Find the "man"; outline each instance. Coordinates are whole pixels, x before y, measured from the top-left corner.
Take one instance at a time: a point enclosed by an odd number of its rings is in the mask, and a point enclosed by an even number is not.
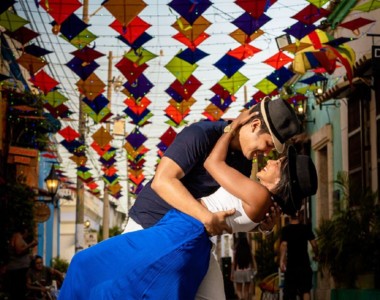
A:
[[[224,231],[231,232],[224,219],[235,212],[233,211],[224,211],[211,214],[197,199],[211,194],[217,190],[220,186],[206,171],[203,164],[216,142],[223,133],[231,129],[227,122],[221,121],[219,122],[201,122],[195,123],[183,129],[166,151],[157,168],[154,178],[142,189],[129,213],[130,218],[124,232],[128,232],[152,226],[165,215],[165,213],[173,207],[197,219],[203,223],[210,236],[222,234]],[[226,159],[228,164],[248,176],[251,172],[252,158],[259,153],[266,153],[275,148],[281,153],[284,149],[284,143],[300,131],[299,122],[293,109],[288,103],[280,99],[272,100],[266,99],[252,109],[252,119],[240,128],[236,133],[230,144],[230,150]],[[197,299],[225,299],[222,275],[218,264],[215,258],[211,255],[209,270],[202,283],[197,295]]]
[[[300,223],[299,216],[298,212],[290,217],[290,223],[282,229],[281,235],[280,252],[280,268],[282,272],[285,272],[284,283],[284,300],[296,300],[297,294],[304,300],[310,300],[310,291],[312,287],[312,271],[308,251],[308,240],[310,243],[314,253],[313,259],[317,261],[318,253],[318,248],[314,233],[312,231],[310,225]]]

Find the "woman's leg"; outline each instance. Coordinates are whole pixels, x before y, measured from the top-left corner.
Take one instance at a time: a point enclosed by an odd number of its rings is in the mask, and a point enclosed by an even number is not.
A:
[[[203,224],[187,215],[171,210],[156,226],[150,228],[116,236],[80,252],[74,256],[60,292],[60,299],[102,299],[106,297],[110,299],[186,299],[192,296],[193,300],[196,291],[207,270],[211,243],[204,229]],[[190,296],[183,296],[184,292]]]
[[[204,277],[196,295],[196,300],[213,300],[215,299],[222,300],[226,299],[225,296],[223,276],[219,265],[214,254],[211,252],[209,266],[207,273]]]
[[[241,283],[236,283],[236,293],[238,297],[239,300],[242,299],[243,299],[243,284]]]
[[[249,299],[250,291],[250,284],[251,286],[250,282],[247,282],[243,283],[243,298],[244,300],[248,300]]]

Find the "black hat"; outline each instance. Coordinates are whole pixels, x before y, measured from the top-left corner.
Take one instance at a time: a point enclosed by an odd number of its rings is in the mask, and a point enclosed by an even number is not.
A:
[[[271,100],[267,96],[260,104],[260,111],[272,137],[276,150],[281,154],[284,150],[285,146],[284,143],[289,139],[300,132],[300,123],[293,108],[292,108],[288,102],[281,99]]]
[[[302,202],[303,199],[310,196],[315,194],[317,190],[318,185],[318,181],[316,169],[314,164],[310,157],[306,155],[298,155],[295,148],[289,145],[287,154],[288,158],[288,166],[287,166],[289,178],[290,198],[283,209],[285,214],[292,215],[301,208]]]

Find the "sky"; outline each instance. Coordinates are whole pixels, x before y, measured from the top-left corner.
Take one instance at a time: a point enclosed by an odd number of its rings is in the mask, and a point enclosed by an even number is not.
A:
[[[156,163],[159,138],[168,128],[164,110],[169,104],[170,97],[165,91],[176,78],[164,67],[176,54],[180,49],[185,50],[186,46],[171,37],[178,32],[171,26],[179,15],[167,5],[170,1],[155,0],[145,1],[147,6],[138,16],[151,25],[147,31],[153,38],[142,47],[159,56],[147,63],[149,67],[143,73],[154,84],[154,88],[146,95],[152,103],[148,108],[154,115],[150,120],[151,124],[139,129],[148,139],[144,145],[151,150],[145,156],[146,161],[144,174],[149,179],[153,176]],[[230,50],[238,47],[239,43],[228,35],[238,28],[230,23],[244,12],[234,1],[222,0],[214,0],[213,5],[201,15],[213,24],[205,31],[211,36],[197,47],[210,55],[197,62],[199,66],[193,74],[203,84],[193,95],[197,102],[191,107],[191,113],[186,119],[190,124],[203,118],[202,113],[210,102],[208,100],[215,94],[209,89],[225,75],[213,65]],[[79,93],[75,84],[80,78],[65,65],[73,56],[69,53],[77,49],[53,33],[50,23],[52,19],[42,7],[37,8],[35,2],[30,0],[19,0],[15,5],[17,13],[30,21],[28,27],[41,34],[35,41],[39,46],[54,52],[45,56],[50,65],[43,69],[61,83],[59,87],[62,93],[71,100],[66,103],[73,112],[70,121],[62,121],[62,128],[69,125],[78,130]],[[279,0],[265,13],[272,19],[261,28],[265,33],[249,44],[262,50],[252,57],[243,61],[247,64],[238,71],[249,78],[246,86],[248,101],[257,90],[254,85],[271,73],[275,69],[261,62],[278,52],[275,38],[283,34],[283,30],[297,21],[290,18],[310,3],[305,0]],[[108,26],[115,19],[101,4],[101,0],[89,0],[90,25],[88,29],[99,37],[89,46],[106,55],[95,61],[101,66],[94,72],[107,84],[108,71],[112,72],[112,77],[116,79],[122,78],[118,69],[114,66],[130,48],[115,37],[119,34]],[[111,110],[114,115],[111,121],[126,114],[122,111],[126,108],[124,102],[126,96],[119,91],[113,90],[111,100]],[[69,159],[72,154],[61,148],[60,153],[67,176],[75,181],[76,164]],[[236,117],[244,104],[244,91],[242,87],[236,94],[237,99],[223,117],[227,118]],[[101,178],[101,166],[96,153],[90,149],[88,153],[89,165],[94,178]],[[125,186],[126,182],[126,165],[125,150],[120,148],[117,155],[120,183]],[[100,127],[89,119],[86,127],[87,145],[92,143],[91,135]],[[112,144],[116,147],[122,147],[123,137],[117,136]],[[113,57],[113,68],[109,70],[107,56],[111,50]],[[74,13],[82,19],[82,7]],[[135,126],[127,123],[126,132],[131,131]],[[56,135],[58,142],[64,138]],[[179,132],[183,127],[173,129]]]

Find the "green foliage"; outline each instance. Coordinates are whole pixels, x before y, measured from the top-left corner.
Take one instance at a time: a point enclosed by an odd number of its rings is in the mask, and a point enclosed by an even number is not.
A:
[[[69,266],[69,262],[67,260],[63,259],[62,259],[58,256],[52,259],[52,267],[57,270],[61,272],[62,273],[67,273],[68,268]]]
[[[278,237],[278,233],[273,233],[265,237],[260,233],[255,234],[253,239],[257,245],[257,248],[255,252],[255,257],[257,265],[258,273],[257,275],[258,279],[262,279],[272,274],[277,272],[278,268],[276,261],[276,253],[274,247],[274,245]]]
[[[119,226],[115,226],[110,228],[109,229],[109,237],[111,237],[121,234],[122,232],[121,228],[117,227]],[[101,225],[98,235],[98,242],[102,241],[103,239],[103,229]]]
[[[0,264],[7,260],[8,241],[12,234],[16,229],[21,224],[26,226],[31,234],[30,239],[34,238],[34,229],[35,227],[33,211],[35,194],[31,188],[23,184],[17,183],[0,184],[0,248],[1,260]]]
[[[33,148],[41,151],[46,150],[49,143],[49,133],[56,133],[61,127],[61,123],[49,114],[44,112],[44,100],[39,96],[28,92],[24,93],[18,93],[13,91],[5,90],[3,93],[8,102],[8,111],[7,113],[10,132],[9,131],[10,145],[28,148]]]
[[[377,203],[378,194],[367,188],[359,188],[350,182],[347,174],[343,172],[339,173],[335,182],[342,192],[342,198],[340,203],[336,203],[334,213],[331,219],[322,221],[316,231],[318,236],[318,244],[320,253],[319,258],[319,267],[323,276],[323,270],[328,270],[334,278],[337,284],[350,288],[354,288],[357,275],[365,273],[373,272],[380,269],[380,253],[378,246],[380,243],[380,207]]]
[[[33,207],[34,207],[35,195],[34,191],[28,186],[23,184],[17,183],[10,183],[8,184],[0,185],[0,194],[2,213],[2,218],[9,234],[6,236],[10,237],[11,234],[19,224],[25,224],[29,230],[31,234],[33,233],[35,224],[33,218],[34,218]]]

